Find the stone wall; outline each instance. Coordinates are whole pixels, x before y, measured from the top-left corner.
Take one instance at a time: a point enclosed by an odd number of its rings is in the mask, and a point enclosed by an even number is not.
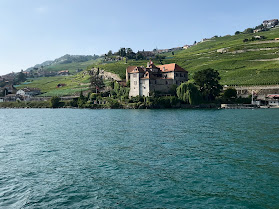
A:
[[[226,90],[228,88],[232,88],[236,89],[238,98],[240,96],[244,98],[252,95],[252,91],[254,94],[255,95],[257,95],[258,99],[262,99],[266,97],[269,94],[279,94],[279,85],[266,85],[264,86],[224,86],[224,90]]]
[[[120,81],[122,80],[119,75],[109,72],[105,71],[101,69],[96,68],[92,68],[91,71],[97,72],[99,69],[99,77],[100,75],[102,79],[107,80],[111,80]]]

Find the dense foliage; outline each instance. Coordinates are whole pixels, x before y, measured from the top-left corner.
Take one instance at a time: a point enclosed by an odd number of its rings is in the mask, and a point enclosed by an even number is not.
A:
[[[196,85],[198,85],[203,98],[206,101],[213,101],[220,93],[222,89],[222,87],[219,83],[220,79],[219,72],[213,69],[209,68],[207,69],[206,69],[196,72],[193,77],[194,80]]]
[[[26,81],[26,76],[23,72],[22,70],[21,72],[17,74],[15,82],[15,84],[18,84],[22,82]]]
[[[50,101],[50,107],[54,108],[58,108],[60,105],[60,97],[54,96],[53,96]]]
[[[92,92],[96,92],[97,93],[99,89],[101,89],[104,85],[103,81],[99,74],[99,70],[98,68],[95,72],[95,70],[91,70],[89,71],[90,81],[90,87]]]
[[[179,99],[188,104],[193,105],[199,104],[201,101],[201,95],[199,91],[197,86],[195,84],[191,83],[182,83],[177,89],[177,95],[178,99]]]

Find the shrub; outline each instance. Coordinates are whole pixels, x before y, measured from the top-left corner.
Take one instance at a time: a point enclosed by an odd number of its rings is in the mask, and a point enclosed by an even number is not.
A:
[[[197,86],[192,83],[182,83],[177,89],[177,93],[178,99],[179,99],[184,102],[188,104],[195,105],[200,103],[201,101],[201,93],[199,91]]]
[[[58,108],[60,104],[60,97],[54,96],[53,96],[50,101],[50,106],[53,108]]]

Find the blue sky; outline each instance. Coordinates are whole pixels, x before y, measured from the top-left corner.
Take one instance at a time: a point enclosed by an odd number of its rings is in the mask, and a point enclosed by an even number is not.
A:
[[[130,47],[135,51],[144,49],[146,50],[170,48],[192,43],[208,37],[232,34],[236,31],[261,24],[263,20],[268,19],[279,18],[278,11],[279,2],[272,0],[266,2],[262,1],[234,0],[174,0],[170,1],[154,0],[143,0],[139,1],[125,0],[109,0],[103,1],[85,0],[0,0],[0,75],[13,71],[17,72],[47,60],[52,60],[66,54],[79,54],[84,55],[103,54],[110,50],[116,51],[121,47]]]

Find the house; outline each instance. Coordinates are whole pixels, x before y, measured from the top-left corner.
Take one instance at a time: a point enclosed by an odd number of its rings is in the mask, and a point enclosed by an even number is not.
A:
[[[15,93],[18,95],[22,96],[23,98],[36,96],[37,95],[41,94],[40,89],[36,88],[24,88],[19,90]]]
[[[156,53],[160,53],[158,54],[163,53],[169,52],[169,49],[158,49],[157,48]]]
[[[10,82],[14,81],[15,77],[16,79],[16,74],[13,72],[5,75],[2,75],[2,78],[6,81],[10,81]]]
[[[253,30],[253,33],[257,33],[263,31],[261,28],[259,29],[257,29]]]
[[[268,94],[266,97],[267,102],[268,100],[268,105],[271,106],[279,106],[279,94]]]
[[[212,40],[208,38],[203,38],[201,41],[201,43],[207,41]]]
[[[171,52],[181,50],[184,48],[182,47],[175,47],[170,49],[169,48],[169,52]]]
[[[147,67],[131,66],[127,67],[126,72],[126,81],[130,80],[130,90],[129,95],[130,97],[135,96],[150,96],[154,92],[159,92],[165,94],[169,93],[173,86],[175,85],[177,86],[186,81],[188,81],[188,72],[178,65],[174,63],[170,64],[161,65],[155,66],[152,62],[148,62]]]
[[[191,47],[191,45],[185,45],[184,44],[183,49],[187,49]]]
[[[60,88],[66,86],[66,84],[63,84],[59,83],[56,87],[56,88]]]
[[[0,93],[4,92],[3,93],[5,97],[7,95],[10,94],[15,94],[17,90],[16,89],[13,85],[7,85],[1,88],[0,89]]]
[[[15,94],[9,94],[5,96],[4,99],[5,102],[11,102],[15,101],[19,99],[20,101],[21,97],[22,96]]]
[[[153,51],[143,51],[145,50],[137,52],[143,55],[143,56],[149,58],[147,57],[151,57],[155,56],[155,52]]]
[[[276,26],[277,24],[278,26],[279,21],[278,23],[278,19],[274,19],[270,20],[267,20],[263,21],[263,26],[266,28],[272,28]]]
[[[220,48],[222,49],[218,49],[217,52],[218,53],[227,53],[228,52],[228,48]]]
[[[65,71],[60,71],[59,70],[58,75],[62,76],[66,76],[70,75],[69,70],[63,70]]]

